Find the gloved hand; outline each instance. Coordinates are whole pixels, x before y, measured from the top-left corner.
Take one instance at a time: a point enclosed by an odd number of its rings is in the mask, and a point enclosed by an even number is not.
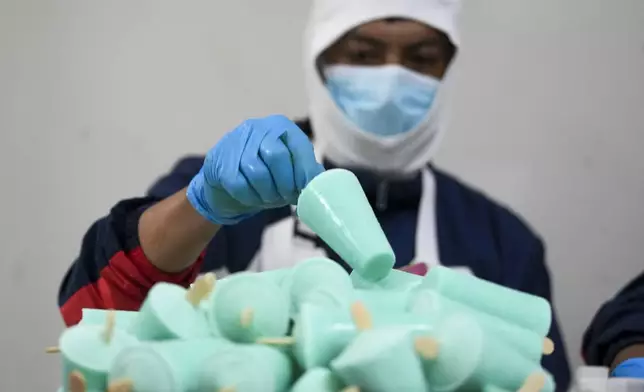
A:
[[[192,180],[188,188],[187,195],[189,201],[200,214],[212,222],[224,225],[234,224],[265,209],[274,208],[296,203],[300,192],[310,181],[325,169],[315,159],[313,147],[307,136],[291,121],[280,114],[263,118],[248,120],[224,136],[208,153],[200,171]]]
[[[611,375],[612,377],[627,378],[640,378],[644,379],[644,357],[639,358],[632,358],[625,361],[619,364],[613,371]]]

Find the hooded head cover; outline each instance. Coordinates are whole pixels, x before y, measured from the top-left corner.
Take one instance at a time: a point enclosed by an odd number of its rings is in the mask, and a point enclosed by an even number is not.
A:
[[[424,23],[445,33],[453,45],[458,48],[459,40],[456,27],[456,17],[460,8],[460,0],[314,0],[305,36],[304,61],[306,81],[309,98],[309,113],[315,136],[316,153],[323,155],[337,165],[361,167],[384,172],[412,172],[426,165],[433,155],[445,126],[445,83],[449,73],[444,77],[433,105],[423,120],[411,131],[391,137],[379,137],[363,131],[351,122],[333,100],[319,73],[317,61],[322,52],[351,30],[365,23],[386,18],[406,18]]]

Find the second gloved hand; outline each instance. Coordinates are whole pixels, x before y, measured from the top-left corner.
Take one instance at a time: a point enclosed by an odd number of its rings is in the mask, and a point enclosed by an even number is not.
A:
[[[618,365],[613,371],[611,375],[612,377],[627,378],[640,378],[644,379],[644,357],[642,358],[632,358],[625,361]]]
[[[224,225],[234,224],[264,209],[274,208],[296,203],[300,192],[310,181],[325,169],[315,159],[313,147],[307,136],[292,121],[280,115],[248,120],[224,136],[208,153],[200,171],[192,180],[188,188],[187,197],[195,209],[203,216],[212,222]]]

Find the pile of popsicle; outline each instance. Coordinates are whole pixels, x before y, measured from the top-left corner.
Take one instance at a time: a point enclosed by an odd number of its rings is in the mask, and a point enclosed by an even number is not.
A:
[[[541,356],[551,354],[555,346],[546,336],[551,324],[551,308],[546,300],[490,283],[464,273],[436,265],[423,277],[392,269],[395,257],[354,175],[345,170],[330,170],[315,178],[301,193],[297,207],[298,217],[332,247],[354,270],[349,274],[333,260],[313,257],[291,268],[258,273],[242,272],[219,280],[212,274],[203,275],[188,289],[168,283],[155,284],[138,312],[84,309],[81,323],[64,331],[55,350],[61,353],[63,362],[63,392],[401,392],[449,391],[522,392],[554,391],[554,380],[540,365]]]

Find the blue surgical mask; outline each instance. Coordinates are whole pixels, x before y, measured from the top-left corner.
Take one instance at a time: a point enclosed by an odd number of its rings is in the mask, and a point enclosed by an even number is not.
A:
[[[324,72],[327,86],[334,101],[350,120],[363,131],[380,136],[392,136],[401,134],[412,130],[424,119],[431,107],[440,83],[438,79],[420,74],[398,65],[372,66],[333,65],[326,68]]]

